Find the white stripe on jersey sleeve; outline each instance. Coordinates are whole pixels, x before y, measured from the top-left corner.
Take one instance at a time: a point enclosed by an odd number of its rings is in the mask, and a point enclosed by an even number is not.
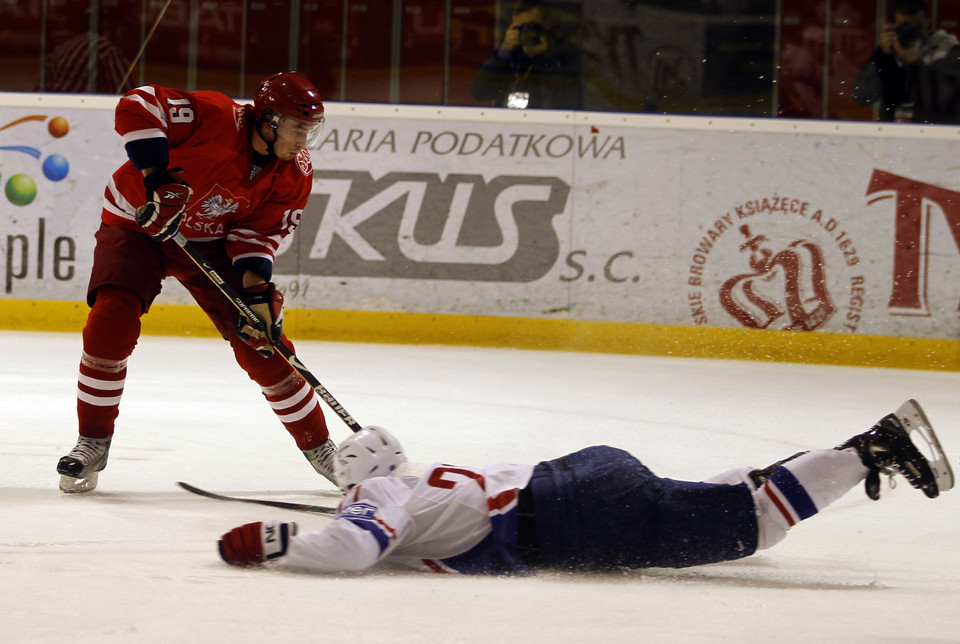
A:
[[[157,128],[149,128],[145,129],[132,131],[121,137],[122,142],[125,144],[135,141],[157,138],[165,139],[169,138],[164,130]]]
[[[105,196],[103,203],[103,208],[117,216],[134,222],[136,210],[124,197],[119,191],[111,175],[106,187],[106,190],[113,202]]]
[[[165,111],[156,103],[156,97],[151,87],[138,89],[133,93],[124,96],[122,100],[130,101],[138,104],[149,114],[159,121],[164,130],[168,130],[168,125]],[[150,94],[152,101],[145,98],[136,92],[143,91]],[[152,91],[146,92],[143,90],[150,90]]]
[[[250,229],[235,229],[230,231],[227,238],[228,242],[240,242],[263,247],[271,249],[271,253],[276,251],[283,239],[283,236],[279,234],[271,235],[263,235]]]

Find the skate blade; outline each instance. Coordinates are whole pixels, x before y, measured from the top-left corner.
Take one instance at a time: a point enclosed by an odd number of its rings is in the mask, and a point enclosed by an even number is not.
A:
[[[897,410],[896,415],[914,443],[927,459],[940,493],[952,489],[955,481],[952,469],[930,422],[919,404],[916,400],[910,399]],[[916,440],[915,434],[923,438],[922,442]]]
[[[61,475],[59,488],[63,493],[70,494],[85,493],[93,491],[97,487],[98,481],[98,474],[95,472],[83,477],[77,478]]]

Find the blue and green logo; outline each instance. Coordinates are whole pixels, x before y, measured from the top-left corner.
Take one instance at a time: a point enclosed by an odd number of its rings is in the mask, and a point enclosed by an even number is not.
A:
[[[70,167],[66,158],[59,154],[50,154],[41,160],[43,154],[39,149],[24,145],[0,145],[0,152],[10,152],[26,154],[39,161],[42,174],[48,181],[57,182],[67,177]],[[15,205],[22,206],[30,204],[38,194],[37,182],[31,174],[19,172],[6,179],[4,189],[7,199]],[[30,115],[0,126],[0,132],[32,122],[46,122],[49,135],[54,138],[61,138],[67,135],[70,129],[68,121],[60,116],[49,117],[45,115]],[[0,172],[0,182],[4,179]]]

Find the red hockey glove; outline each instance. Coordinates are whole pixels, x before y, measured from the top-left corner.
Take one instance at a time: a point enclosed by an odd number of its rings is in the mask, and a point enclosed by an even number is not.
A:
[[[242,296],[245,302],[257,316],[263,324],[263,329],[257,329],[253,323],[244,315],[240,316],[237,329],[239,337],[247,344],[252,347],[265,357],[273,356],[273,343],[280,340],[282,332],[283,312],[283,294],[276,289],[273,282],[267,282],[244,289]]]
[[[176,234],[189,200],[193,191],[183,180],[183,168],[176,168],[171,170],[154,172],[144,177],[144,183],[147,202],[137,210],[136,222],[157,241],[166,241]]]
[[[260,564],[286,554],[290,537],[297,535],[298,525],[293,522],[281,522],[275,521],[249,523],[236,528],[224,534],[218,542],[220,556],[228,564],[239,566],[251,566]]]

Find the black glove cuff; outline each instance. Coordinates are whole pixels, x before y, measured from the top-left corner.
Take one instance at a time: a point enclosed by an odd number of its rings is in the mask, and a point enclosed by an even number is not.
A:
[[[145,188],[148,194],[156,192],[161,186],[172,183],[187,185],[183,178],[183,168],[178,167],[176,168],[159,170],[145,176],[143,180]]]
[[[124,145],[128,157],[136,169],[141,171],[147,168],[166,168],[169,163],[168,141],[164,136],[154,138],[142,139],[129,142]]]
[[[248,272],[252,272],[267,281],[272,280],[273,262],[268,259],[252,257],[244,257],[234,261],[234,271],[238,278],[242,279],[243,275]]]
[[[168,170],[165,169],[161,171],[156,171],[143,177],[144,187],[148,194],[156,192],[161,186],[174,182],[173,178]]]

